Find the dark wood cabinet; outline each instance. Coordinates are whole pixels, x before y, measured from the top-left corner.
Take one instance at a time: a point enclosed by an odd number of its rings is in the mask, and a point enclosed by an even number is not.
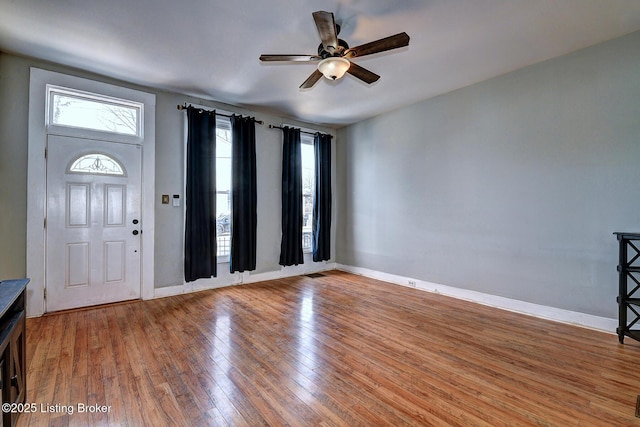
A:
[[[3,403],[16,404],[25,402],[26,398],[26,308],[25,290],[29,279],[17,279],[0,281],[0,393]],[[6,411],[2,410],[1,426],[15,426],[20,411]]]

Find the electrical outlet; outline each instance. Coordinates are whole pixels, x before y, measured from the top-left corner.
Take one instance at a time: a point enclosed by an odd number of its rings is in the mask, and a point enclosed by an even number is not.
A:
[[[409,286],[414,287],[416,287],[416,281],[412,280],[409,280],[408,282]]]

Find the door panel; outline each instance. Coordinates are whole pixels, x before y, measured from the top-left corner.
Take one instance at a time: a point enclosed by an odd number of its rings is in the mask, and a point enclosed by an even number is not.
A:
[[[48,139],[47,174],[46,277],[47,294],[46,312],[140,298],[140,225],[141,149],[136,145],[49,135]],[[119,167],[109,168],[110,159],[114,160]],[[81,157],[82,168],[75,167]]]
[[[86,184],[79,184],[67,183],[67,227],[89,227],[89,186]]]
[[[126,275],[125,270],[125,251],[126,243],[123,241],[112,241],[104,243],[105,251],[105,282],[118,282],[124,280]]]
[[[89,242],[81,242],[79,243],[67,243],[66,248],[65,279],[66,277],[65,287],[82,286],[89,286]]]
[[[123,185],[106,185],[106,191],[105,206],[106,217],[105,226],[124,226],[125,209],[126,190]]]

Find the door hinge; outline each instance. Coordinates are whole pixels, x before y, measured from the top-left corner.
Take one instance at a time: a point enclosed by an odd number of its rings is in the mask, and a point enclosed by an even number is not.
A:
[[[45,216],[43,223],[44,221],[44,228],[46,228],[47,222],[46,218]]]
[[[47,290],[45,287],[44,292],[44,296],[43,294],[45,301],[47,297]]]
[[[48,151],[47,147],[45,147],[44,151],[44,155],[45,159],[47,159]]]

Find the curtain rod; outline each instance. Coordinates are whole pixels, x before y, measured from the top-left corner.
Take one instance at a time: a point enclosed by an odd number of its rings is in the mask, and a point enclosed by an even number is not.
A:
[[[188,107],[185,102],[184,104],[178,104],[177,107],[178,110],[184,110],[188,108]],[[255,122],[261,125],[265,124],[264,123],[263,121],[255,119],[255,117],[251,117],[255,120]],[[216,112],[216,116],[217,115],[225,117],[231,117],[231,115],[228,115]],[[211,112],[216,110],[207,110],[198,107],[198,110],[202,112],[207,111]]]
[[[319,132],[311,132],[300,130],[300,132],[305,134],[314,135],[317,133],[323,134],[325,133]],[[284,130],[284,128],[282,127],[271,125],[269,125],[269,128],[272,129],[277,129]],[[333,136],[329,134],[324,134],[332,137],[334,137]]]

